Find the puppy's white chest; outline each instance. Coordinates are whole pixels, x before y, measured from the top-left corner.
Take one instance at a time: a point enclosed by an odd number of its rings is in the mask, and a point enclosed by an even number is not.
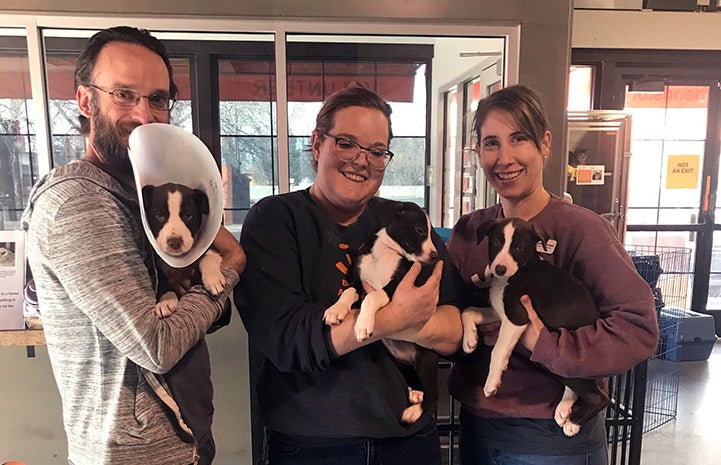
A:
[[[489,291],[489,297],[491,305],[499,317],[502,318],[506,315],[505,314],[503,299],[505,287],[507,286],[508,280],[503,278],[493,277]]]
[[[381,289],[389,283],[395,272],[398,266],[400,259],[395,253],[384,252],[378,256],[374,256],[374,254],[369,254],[361,257],[359,265],[361,280],[367,282],[377,290]]]

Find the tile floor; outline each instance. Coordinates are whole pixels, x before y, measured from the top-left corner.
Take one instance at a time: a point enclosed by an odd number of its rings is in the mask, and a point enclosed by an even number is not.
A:
[[[641,465],[721,465],[721,435],[717,433],[721,425],[721,339],[714,346],[713,351],[708,361],[680,362],[680,368],[677,413],[676,419],[647,432],[643,435]]]

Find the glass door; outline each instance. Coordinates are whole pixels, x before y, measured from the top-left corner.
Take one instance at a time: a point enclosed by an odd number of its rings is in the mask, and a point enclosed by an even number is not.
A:
[[[490,184],[486,181],[478,164],[477,155],[472,149],[474,145],[472,130],[473,118],[479,101],[503,86],[502,59],[493,57],[486,59],[477,67],[471,77],[459,79],[442,95],[445,103],[444,120],[444,184],[443,227],[452,227],[461,215],[471,212],[476,209],[486,207],[496,203],[496,195]]]
[[[719,87],[714,84],[672,82],[668,79],[654,82],[647,80],[630,83],[627,88],[624,111],[632,115],[633,124],[631,148],[629,193],[626,243],[634,247],[645,246],[664,249],[690,249],[691,261],[688,272],[688,288],[685,294],[685,308],[704,310],[721,309],[721,253],[712,253],[716,249],[721,250],[721,242],[714,248],[714,230],[721,230],[714,220],[716,183],[719,173]],[[709,271],[714,276],[709,287]]]

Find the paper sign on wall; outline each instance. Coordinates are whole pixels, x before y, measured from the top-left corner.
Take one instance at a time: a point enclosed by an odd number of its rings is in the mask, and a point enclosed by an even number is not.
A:
[[[0,330],[24,329],[23,302],[23,291],[25,278],[24,231],[0,231]]]
[[[698,188],[699,176],[700,155],[669,155],[668,160],[666,184],[666,189],[680,189],[684,188],[694,189]]]
[[[578,165],[576,168],[576,185],[603,185],[605,181],[605,165]]]

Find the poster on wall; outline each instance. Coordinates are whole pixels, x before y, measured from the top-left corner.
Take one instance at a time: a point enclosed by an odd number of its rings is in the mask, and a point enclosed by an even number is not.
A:
[[[604,179],[605,165],[578,165],[575,170],[576,184],[579,185],[603,185],[605,181]]]
[[[0,231],[0,330],[7,330],[24,329],[23,302],[23,290],[25,278],[24,231]]]
[[[666,183],[666,189],[694,189],[698,188],[699,182],[699,177],[700,155],[668,155],[668,161]]]

